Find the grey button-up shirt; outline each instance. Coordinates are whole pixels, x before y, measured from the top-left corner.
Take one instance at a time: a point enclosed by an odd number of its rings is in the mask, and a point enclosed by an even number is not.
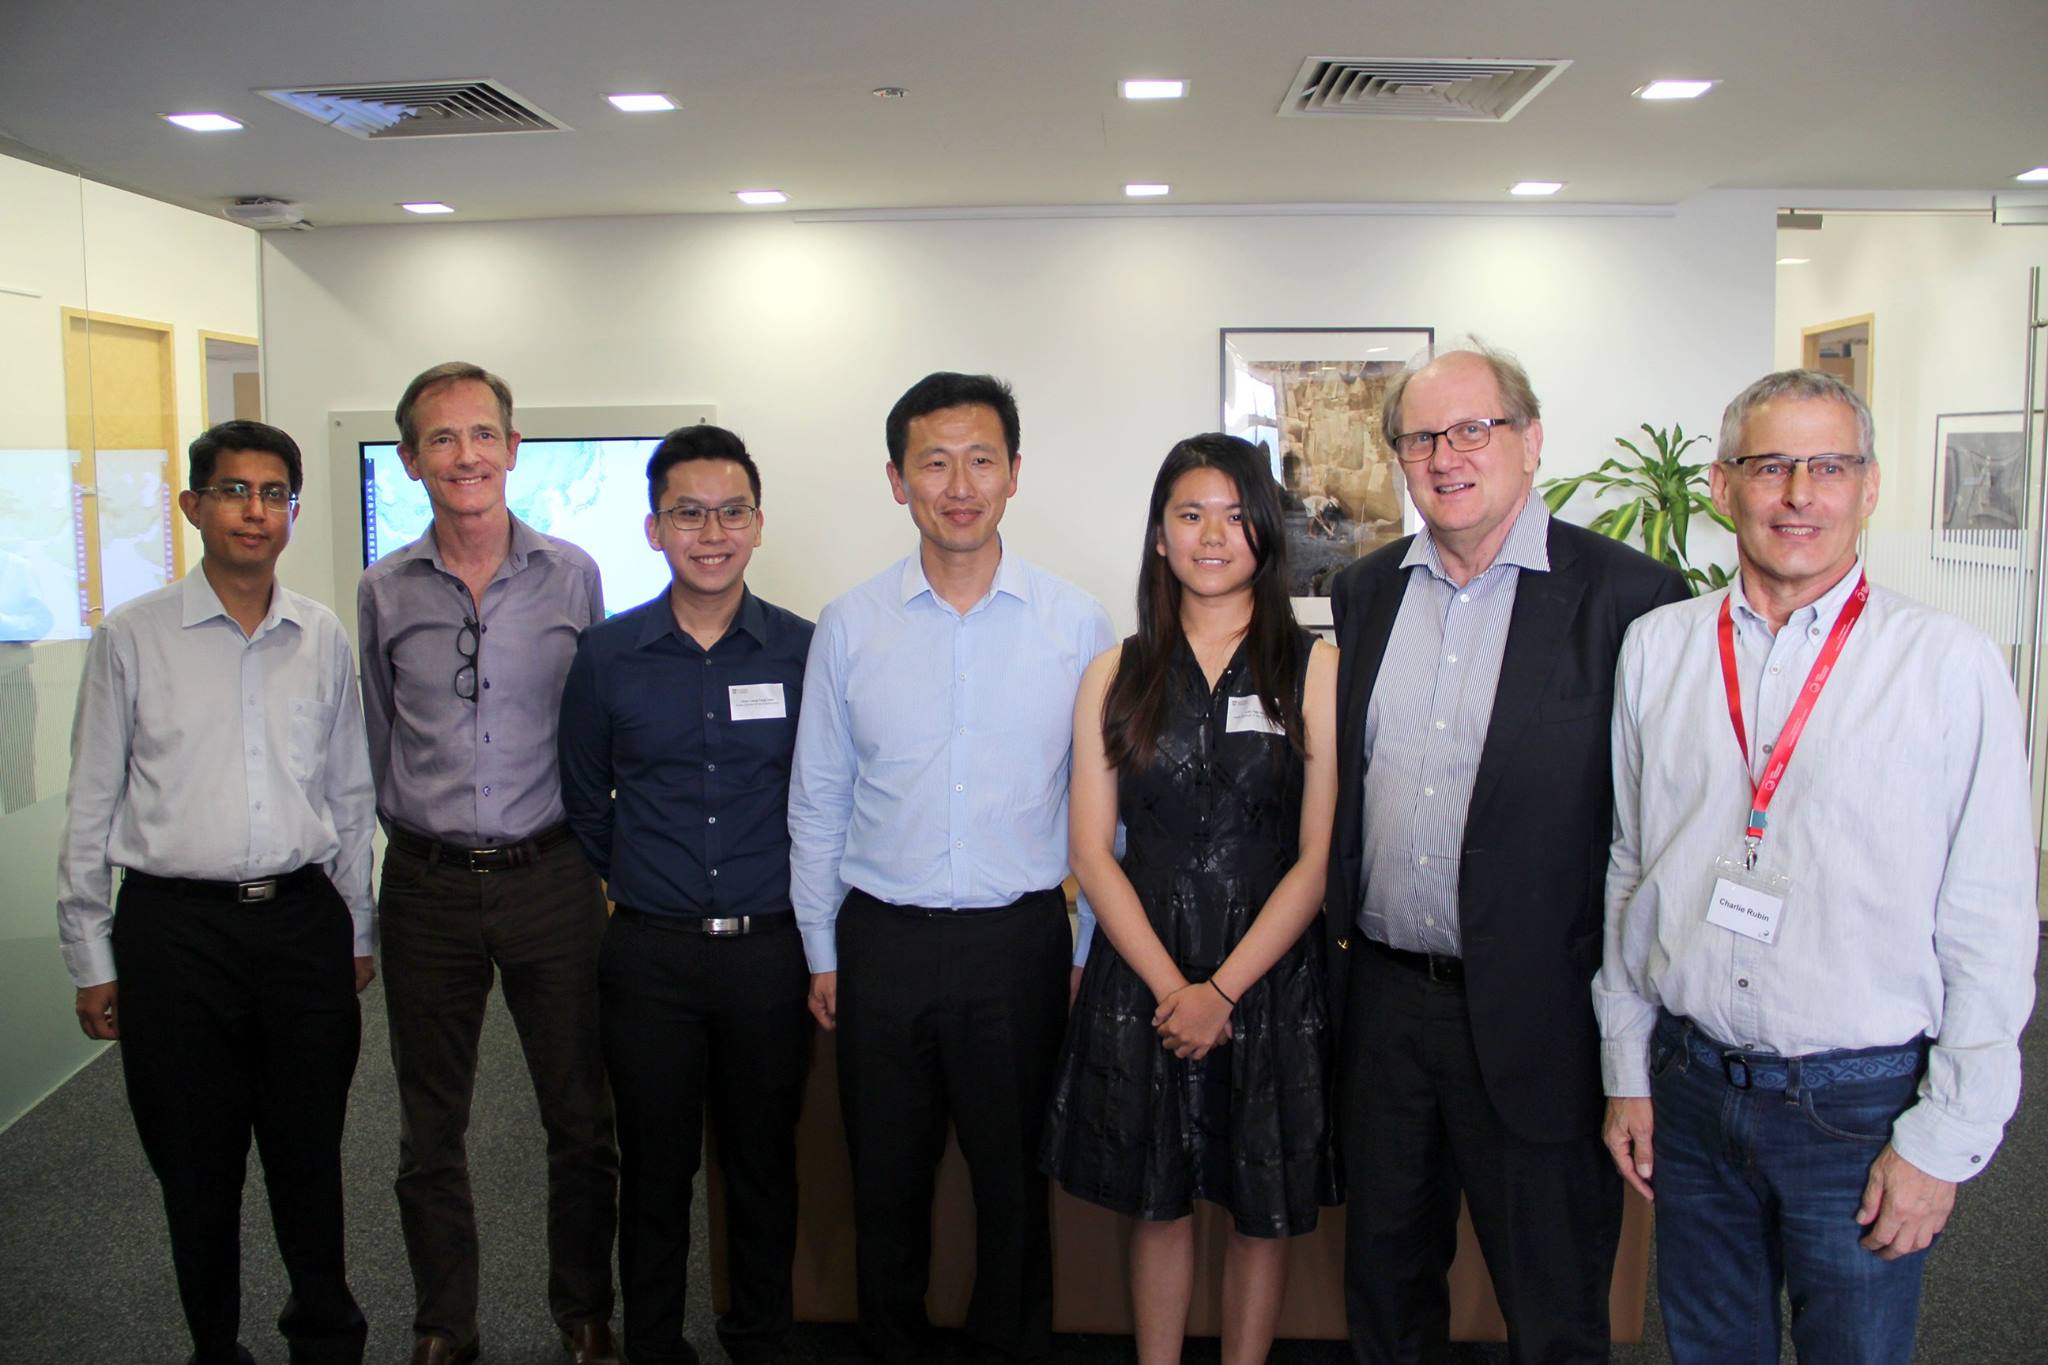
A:
[[[1876,586],[1817,702],[1771,806],[1758,868],[1791,879],[1775,943],[1765,945],[1706,922],[1718,857],[1739,858],[1753,783],[1859,577],[1861,564],[1774,633],[1735,587],[1650,613],[1631,626],[1620,654],[1613,733],[1616,828],[1607,880],[1604,961],[1593,988],[1608,1096],[1649,1096],[1649,1048],[1658,1008],[1687,1017],[1723,1043],[1783,1055],[1933,1041],[1916,1102],[1890,1126],[1897,1154],[1937,1178],[1958,1182],[1978,1174],[1997,1147],[2021,1092],[2020,1034],[2034,1002],[2036,860],[2021,712],[2002,652],[1971,626]],[[1730,598],[1751,767],[1745,768],[1729,717],[1718,647],[1718,610]]]
[[[320,864],[351,909],[356,957],[374,952],[376,921],[371,885],[372,796],[351,658],[341,623],[325,608],[276,584],[264,621],[247,634],[227,612],[200,566],[182,580],[127,603],[109,616],[88,647],[79,693],[58,878],[59,942],[76,986],[113,981],[114,866],[170,878],[245,881]]]
[[[525,839],[564,821],[557,755],[557,726],[561,694],[581,629],[605,618],[600,577],[595,561],[575,544],[539,533],[513,516],[509,552],[476,607],[461,579],[445,567],[431,527],[421,538],[372,564],[359,581],[358,600],[363,700],[379,814],[387,821],[450,843],[490,846]],[[467,660],[458,649],[458,633],[479,606],[482,624],[474,702],[457,694],[454,678]]]
[[[1416,536],[1403,562],[1408,581],[1368,706],[1364,735],[1362,902],[1358,922],[1368,937],[1402,950],[1460,956],[1458,905],[1459,870],[1468,809],[1492,712],[1520,572],[1548,572],[1548,510],[1532,491],[1493,563],[1461,588],[1451,582],[1427,527]]]

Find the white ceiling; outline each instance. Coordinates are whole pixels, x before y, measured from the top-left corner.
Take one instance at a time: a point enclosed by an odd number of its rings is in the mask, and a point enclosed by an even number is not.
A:
[[[1715,188],[1912,192],[2013,190],[2015,173],[2048,162],[2048,0],[1445,0],[1397,7],[1379,0],[605,0],[0,0],[0,135],[24,153],[116,185],[210,212],[242,194],[290,198],[318,225],[412,221],[397,201],[445,199],[467,219],[741,211],[730,191],[773,185],[800,211],[1122,204],[1126,180],[1169,181],[1172,204],[1497,203],[1518,178],[1566,180],[1560,203],[1666,204]],[[1304,59],[1310,56],[1568,58],[1573,65],[1508,124],[1281,119],[1275,113]],[[570,126],[571,132],[367,144],[254,94],[264,86],[492,77]],[[1725,84],[1696,104],[1645,105],[1629,92],[1658,76],[1718,76]],[[1120,76],[1188,76],[1193,96],[1176,104],[1130,105],[1115,97]],[[198,136],[169,127],[158,113],[217,109],[247,123],[239,133]],[[670,91],[682,112],[629,117],[601,102],[605,91]],[[870,90],[902,85],[908,98],[883,102]]]

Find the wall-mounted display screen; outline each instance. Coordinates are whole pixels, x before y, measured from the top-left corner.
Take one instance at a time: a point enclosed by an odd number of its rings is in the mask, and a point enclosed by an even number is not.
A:
[[[507,478],[507,499],[513,513],[538,531],[575,543],[593,556],[600,568],[608,614],[628,609],[652,598],[670,581],[666,559],[648,547],[642,529],[648,510],[645,464],[662,438],[658,436],[602,439],[525,438],[519,445],[515,468]],[[407,474],[395,442],[361,442],[364,561],[365,566],[420,537],[431,522],[431,507],[422,485]]]

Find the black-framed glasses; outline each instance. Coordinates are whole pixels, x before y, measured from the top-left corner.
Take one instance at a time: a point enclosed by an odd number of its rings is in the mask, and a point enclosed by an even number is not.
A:
[[[487,627],[475,619],[466,616],[458,633],[456,645],[459,653],[465,661],[458,669],[454,678],[454,689],[459,698],[475,703],[477,699],[477,662],[480,652],[480,640]]]
[[[1795,469],[1803,465],[1809,479],[1819,486],[1844,485],[1859,477],[1871,457],[1857,454],[1827,453],[1795,458],[1774,452],[1736,457],[1724,462],[1738,469],[1746,481],[1766,487],[1780,486],[1789,482]]]
[[[692,504],[680,503],[661,510],[660,515],[677,531],[701,531],[714,514],[720,527],[728,531],[742,531],[751,527],[759,509],[753,505],[737,504],[724,505],[714,509]]]
[[[286,485],[278,483],[255,485],[239,480],[230,480],[196,488],[191,491],[200,495],[211,495],[233,502],[246,502],[253,497],[259,499],[268,511],[278,512],[297,505],[301,498]]]
[[[1398,458],[1405,463],[1416,463],[1429,459],[1434,452],[1436,442],[1441,437],[1454,452],[1469,453],[1485,448],[1491,441],[1494,428],[1517,425],[1515,419],[1503,417],[1466,419],[1440,431],[1420,431],[1401,433],[1394,438],[1393,445]]]

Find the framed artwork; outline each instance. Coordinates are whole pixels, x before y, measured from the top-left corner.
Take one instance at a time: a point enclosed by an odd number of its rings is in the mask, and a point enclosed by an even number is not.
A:
[[[1220,429],[1264,448],[1283,491],[1291,593],[1301,623],[1314,629],[1329,625],[1328,581],[1352,560],[1415,529],[1420,523],[1405,493],[1398,463],[1379,433],[1382,400],[1392,380],[1408,366],[1432,358],[1433,327],[1389,328],[1223,328],[1220,333]]]
[[[2027,453],[2023,447],[2022,414],[2017,411],[1944,414],[1937,416],[1932,511],[1934,555],[1942,558],[2015,567],[2026,521]]]

